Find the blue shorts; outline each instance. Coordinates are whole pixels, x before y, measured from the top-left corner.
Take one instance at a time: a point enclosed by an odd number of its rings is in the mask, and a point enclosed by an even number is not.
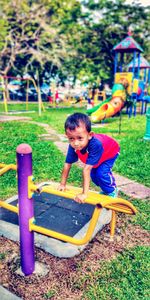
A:
[[[115,190],[116,186],[115,179],[113,176],[112,172],[112,168],[116,159],[117,159],[118,155],[118,154],[113,158],[103,162],[98,168],[93,168],[91,171],[91,178],[94,183],[101,188],[102,191],[106,194],[112,193]]]

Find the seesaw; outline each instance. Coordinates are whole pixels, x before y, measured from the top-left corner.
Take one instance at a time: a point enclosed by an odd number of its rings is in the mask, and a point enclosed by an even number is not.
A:
[[[20,243],[21,265],[22,270],[25,275],[29,275],[33,273],[35,267],[34,248],[34,232],[68,243],[79,246],[87,244],[92,238],[97,223],[104,209],[111,211],[112,215],[110,223],[110,237],[113,238],[115,233],[116,221],[116,213],[120,212],[132,215],[136,213],[135,207],[128,201],[121,198],[113,198],[103,195],[101,195],[93,191],[89,191],[85,204],[76,204],[77,205],[82,205],[84,211],[84,205],[92,206],[92,214],[88,224],[88,227],[85,235],[79,238],[53,230],[37,225],[34,215],[34,201],[33,196],[44,193],[51,195],[55,195],[55,197],[63,197],[69,202],[70,199],[75,204],[74,199],[76,194],[81,192],[80,188],[71,187],[70,189],[64,192],[60,191],[50,186],[37,186],[34,182],[32,174],[32,150],[30,146],[26,144],[22,144],[17,147],[17,167],[12,164],[8,165],[0,164],[1,169],[0,174],[3,174],[9,170],[17,170],[18,186],[18,199],[19,203],[18,207],[2,201],[0,201],[0,206],[18,214],[19,218]]]

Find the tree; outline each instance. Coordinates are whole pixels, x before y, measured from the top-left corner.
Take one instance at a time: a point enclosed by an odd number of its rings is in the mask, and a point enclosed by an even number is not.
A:
[[[112,48],[120,41],[127,36],[129,28],[131,28],[133,32],[133,36],[135,39],[141,46],[144,50],[145,56],[148,58],[150,46],[149,34],[150,24],[150,12],[149,8],[142,7],[142,6],[135,3],[131,5],[126,4],[124,0],[102,0],[96,1],[90,0],[88,1],[82,1],[82,5],[86,8],[86,12],[84,22],[86,29],[85,33],[82,37],[82,46],[79,50],[85,57],[84,61],[80,64],[81,69],[83,68],[85,73],[92,73],[96,81],[97,76],[106,79],[110,78],[110,82],[114,81],[113,80],[113,71],[114,57],[112,52]]]
[[[43,78],[45,73],[55,77],[56,75],[63,80],[69,76],[73,77],[74,81],[78,78],[84,81],[88,81],[95,82],[102,78],[111,82],[113,81],[113,69],[114,59],[112,51],[113,46],[126,37],[130,26],[133,31],[133,37],[144,49],[145,56],[148,59],[150,43],[149,36],[150,12],[149,8],[145,8],[137,4],[127,5],[124,0],[84,0],[80,1],[72,0],[10,0],[0,0],[1,10],[0,31],[0,70],[1,74],[22,74],[28,71],[33,77],[37,69],[40,77]]]
[[[34,74],[37,67],[40,73],[43,73],[44,66],[50,73],[54,70],[60,69],[65,59],[68,59],[69,56],[73,57],[76,53],[71,44],[71,33],[68,29],[68,25],[71,31],[71,22],[75,22],[80,9],[80,5],[74,1],[70,4],[70,1],[63,1],[57,0],[56,2],[51,0],[32,1],[24,0],[20,1],[14,0],[8,1],[10,2],[0,0],[0,2],[2,9],[2,15],[5,23],[10,25],[4,30],[6,24],[2,24],[3,28],[3,40],[0,45],[1,45],[0,59],[1,63],[1,74],[8,74],[8,72],[14,73],[12,72],[23,74],[25,70]]]

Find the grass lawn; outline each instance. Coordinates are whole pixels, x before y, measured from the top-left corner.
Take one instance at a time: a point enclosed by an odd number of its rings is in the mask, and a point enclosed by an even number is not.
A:
[[[111,299],[118,300],[137,300],[141,299],[149,300],[149,290],[150,286],[149,282],[150,258],[149,251],[148,247],[136,247],[136,248],[125,251],[114,260],[109,263],[102,262],[99,271],[94,274],[92,281],[89,285],[86,291],[84,299],[89,300],[96,300],[100,299],[111,300]]]
[[[110,135],[116,139],[120,143],[121,151],[119,158],[118,158],[114,168],[114,171],[124,176],[134,180],[147,186],[150,186],[150,176],[148,170],[150,170],[150,144],[148,141],[144,141],[143,138],[145,133],[146,125],[146,119],[145,115],[137,115],[136,118],[133,117],[129,119],[127,115],[122,115],[121,134],[118,133],[119,127],[119,118],[114,117],[108,121],[105,121],[106,126],[99,128],[95,128],[93,125],[93,131],[98,132],[104,133]],[[40,118],[39,117],[37,111],[38,107],[34,104],[31,104],[31,110],[36,110],[36,113],[24,115],[31,117],[34,121],[48,124],[62,134],[64,133],[64,122],[68,114],[78,111],[86,112],[85,108],[69,108],[65,109],[61,108],[56,109],[50,108],[44,112]],[[15,135],[15,139],[18,144],[23,140],[24,141],[31,142],[32,147],[32,138],[36,132],[35,126],[30,125],[27,131],[27,135],[25,138],[25,134],[21,135],[21,129],[19,133],[18,132],[19,137],[17,137],[17,133],[19,128],[15,121],[13,127],[16,123],[16,128],[17,129],[13,128],[13,135]],[[11,135],[9,134],[8,127],[10,127],[10,123],[1,126],[6,126],[5,136],[6,134],[5,140],[8,134],[11,139]],[[40,149],[38,149],[38,153],[42,155],[46,154],[46,150],[43,154],[42,145],[40,142]],[[37,143],[34,141],[33,154],[36,152]],[[24,109],[19,105],[15,105],[16,109]],[[0,104],[0,111],[3,111],[3,106]],[[9,105],[10,109],[14,109],[13,105]],[[49,157],[49,164],[51,164],[51,158],[53,157]],[[12,149],[15,147],[12,140]],[[47,161],[46,163],[44,168],[47,168]],[[23,127],[24,129],[26,125],[24,123]],[[73,181],[77,181],[76,177]],[[0,158],[3,160],[3,156]],[[2,135],[1,139],[4,137]],[[6,158],[5,162],[8,160]],[[40,129],[42,133],[42,129]],[[2,130],[1,133],[3,135]],[[49,154],[49,150],[47,154]]]
[[[99,270],[95,273],[91,273],[89,282],[84,291],[82,299],[100,300],[98,299],[107,300],[112,299],[116,300],[141,299],[148,300],[149,291],[148,290],[148,266],[150,259],[150,255],[148,247],[140,246],[123,252],[115,259],[109,262],[99,261]],[[1,147],[0,162],[9,163],[15,163],[16,157],[16,147],[21,143],[29,143],[33,150],[33,174],[37,182],[52,180],[59,181],[65,157],[56,147],[52,141],[41,140],[39,136],[47,131],[43,128],[34,123],[13,121],[13,122],[0,123],[0,139]],[[119,118],[115,117],[105,122],[104,126],[99,128],[93,127],[93,131],[107,134],[112,136],[120,143],[121,149],[121,153],[114,168],[115,172],[150,187],[150,177],[149,173],[150,167],[150,143],[143,140],[146,126],[146,117],[140,115],[129,119],[127,115],[122,115],[121,134],[118,133],[119,123]],[[28,113],[24,116],[32,117],[32,121],[49,124],[53,128],[57,130],[60,134],[64,133],[63,125],[67,115],[76,111],[86,112],[85,108],[60,108],[56,109],[50,108],[43,113],[41,117],[38,117],[36,104],[32,104],[29,108],[37,111],[33,114]],[[142,229],[149,230],[149,225],[148,212],[149,200],[133,200],[133,202],[140,213],[136,217],[131,217],[130,221],[134,226],[138,224]],[[16,180],[15,172],[11,171],[0,178],[0,199],[5,199],[17,193]],[[77,186],[81,185],[81,171],[75,166],[73,166],[68,182]],[[23,109],[22,105],[15,105],[15,109]],[[4,111],[2,105],[0,105],[0,112]],[[86,274],[83,280],[86,281]],[[11,104],[10,108],[14,108]]]

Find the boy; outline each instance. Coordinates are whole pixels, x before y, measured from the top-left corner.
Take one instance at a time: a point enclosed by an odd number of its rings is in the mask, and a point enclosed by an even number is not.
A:
[[[83,203],[87,197],[89,189],[90,183],[90,177],[95,184],[101,188],[102,193],[113,197],[117,197],[117,191],[116,187],[115,180],[112,174],[112,168],[120,150],[118,143],[110,137],[103,134],[96,134],[91,131],[91,122],[88,116],[82,113],[74,113],[68,117],[65,123],[65,131],[69,141],[68,153],[67,154],[66,159],[62,173],[61,182],[57,190],[65,191],[66,187],[66,183],[72,163],[76,162],[79,158],[85,164],[83,170],[83,189],[81,194],[76,195],[75,200],[76,202]]]

